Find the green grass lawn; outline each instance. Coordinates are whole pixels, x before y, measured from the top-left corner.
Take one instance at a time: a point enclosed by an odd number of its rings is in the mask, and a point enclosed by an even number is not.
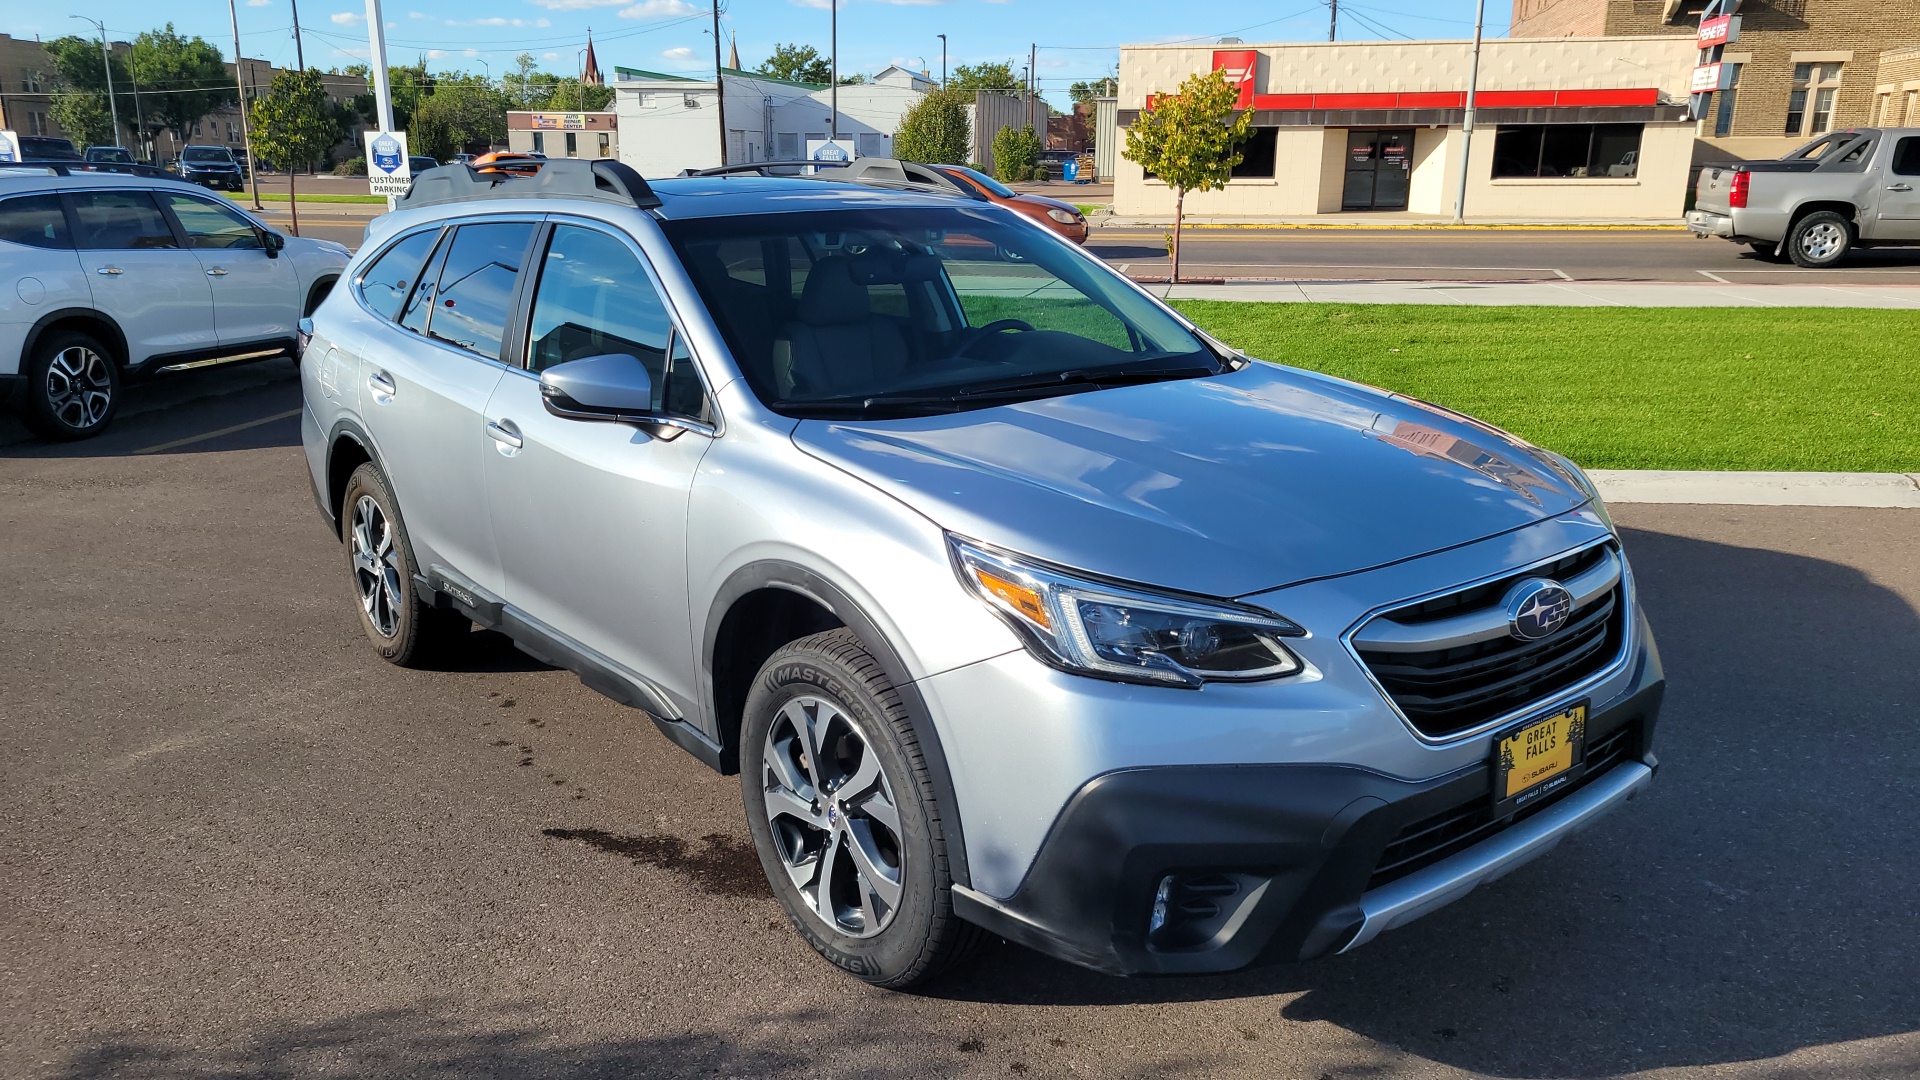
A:
[[[386,197],[373,195],[319,194],[308,194],[302,193],[297,195],[299,203],[367,204],[384,204]],[[264,202],[289,202],[288,196],[282,193],[262,193],[260,199]],[[251,193],[243,192],[226,192],[227,197],[237,202],[251,201]]]
[[[1494,307],[1305,304],[1179,301],[1174,305],[1206,330],[1252,355],[1399,391],[1467,412],[1595,468],[1920,472],[1920,312],[1855,309],[1765,309]]]

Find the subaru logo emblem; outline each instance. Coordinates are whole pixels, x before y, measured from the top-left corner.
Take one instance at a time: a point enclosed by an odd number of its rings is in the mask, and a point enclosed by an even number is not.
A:
[[[1509,591],[1503,605],[1509,624],[1511,636],[1522,641],[1535,641],[1548,637],[1563,627],[1571,616],[1573,603],[1571,594],[1558,582],[1537,578],[1530,578],[1520,582]]]

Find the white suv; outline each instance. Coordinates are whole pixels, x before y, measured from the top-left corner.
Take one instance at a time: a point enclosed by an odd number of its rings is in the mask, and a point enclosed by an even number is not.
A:
[[[0,386],[0,400],[9,403],[33,432],[48,439],[82,439],[104,431],[117,407],[122,380],[222,363],[297,354],[296,323],[322,300],[349,260],[350,250],[332,242],[286,237],[216,196],[182,182],[133,176],[73,174],[51,166],[43,172],[0,173]]]

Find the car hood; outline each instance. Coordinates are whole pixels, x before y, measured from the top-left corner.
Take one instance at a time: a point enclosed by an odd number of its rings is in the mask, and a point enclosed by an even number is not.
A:
[[[1556,460],[1512,437],[1437,407],[1311,373],[1257,363],[1218,376],[1070,394],[954,415],[879,421],[802,420],[792,434],[798,447],[894,495],[950,531],[1009,550],[1098,575],[1217,597],[1241,596],[1307,580],[1357,571],[1468,543],[1562,514],[1588,498]]]
[[[1040,208],[1042,212],[1053,209],[1061,209],[1077,215],[1080,210],[1073,204],[1049,197],[1020,192],[1013,201]]]

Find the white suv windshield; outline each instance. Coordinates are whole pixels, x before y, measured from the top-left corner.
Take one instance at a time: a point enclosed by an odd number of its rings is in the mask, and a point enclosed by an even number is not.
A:
[[[664,227],[758,398],[781,414],[805,417],[878,417],[961,411],[1027,398],[1126,383],[1218,373],[1222,361],[1185,326],[1092,260],[1034,228],[994,210],[957,207],[821,211],[665,222]]]
[[[205,163],[230,163],[232,159],[226,151],[218,149],[200,149],[188,148],[183,155],[183,160],[188,162]]]

